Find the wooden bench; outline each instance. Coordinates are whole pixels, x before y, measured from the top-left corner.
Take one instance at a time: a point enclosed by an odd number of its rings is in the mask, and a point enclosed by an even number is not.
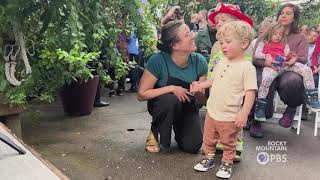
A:
[[[25,110],[21,107],[12,107],[12,108],[7,105],[1,103],[1,97],[0,100],[0,119],[3,120],[6,125],[18,138],[22,139],[21,132],[21,113]]]

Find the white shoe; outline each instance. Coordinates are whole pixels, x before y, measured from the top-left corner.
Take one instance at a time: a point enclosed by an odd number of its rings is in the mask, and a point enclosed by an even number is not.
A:
[[[201,172],[205,172],[214,167],[215,165],[214,158],[210,158],[204,157],[204,159],[199,163],[194,166],[194,169]]]
[[[229,179],[231,176],[232,172],[232,168],[229,164],[225,163],[221,165],[217,173],[216,174],[217,177],[225,179]]]

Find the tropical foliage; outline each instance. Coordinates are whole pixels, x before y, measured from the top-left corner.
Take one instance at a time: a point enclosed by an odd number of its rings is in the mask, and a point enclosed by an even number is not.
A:
[[[319,25],[320,23],[320,2],[316,0],[309,0],[306,2],[301,4],[302,9],[301,18],[301,23],[302,25],[306,25],[310,26],[310,27]]]
[[[193,0],[169,0],[169,3],[173,4],[180,5],[185,12],[186,19],[190,19],[190,15],[195,12],[199,12],[199,10],[204,9],[211,10],[209,9],[214,9],[216,6],[217,2],[221,2],[235,4],[239,5],[240,9],[244,12],[254,20],[255,24],[259,24],[265,17],[273,15],[277,12],[277,8],[279,3],[279,1],[264,0],[201,0],[197,1]]]
[[[159,27],[160,18],[169,5],[180,5],[185,14],[186,22],[192,13],[204,8],[211,9],[215,7],[218,0],[116,0],[85,0],[81,1],[75,0],[0,0],[0,55],[0,96],[4,96],[8,103],[12,105],[24,105],[29,97],[36,97],[49,102],[53,101],[56,93],[66,84],[76,81],[86,81],[95,74],[99,74],[104,83],[109,83],[111,80],[106,69],[111,66],[116,69],[116,78],[121,78],[127,75],[129,70],[134,65],[129,63],[125,55],[116,47],[120,34],[129,37],[134,31],[139,39],[139,47],[144,53],[146,58],[156,51],[156,32]],[[17,31],[24,36],[20,40],[26,46],[19,53],[24,51],[32,68],[31,74],[26,70],[21,56],[17,56],[17,64],[15,73],[16,79],[24,79],[20,86],[13,86],[6,79],[5,74],[4,47],[8,45],[18,44]],[[227,3],[235,3],[258,23],[265,17],[275,12],[275,5],[269,0],[226,0]],[[18,47],[14,50],[18,52]]]
[[[124,34],[130,37],[131,32],[136,32],[140,42],[140,46],[147,56],[151,54],[155,51],[156,38],[154,34],[158,21],[154,9],[156,6],[157,1],[129,1],[121,0],[117,1],[109,0],[88,0],[84,1],[70,0],[5,0],[0,2],[0,45],[2,50],[5,45],[17,43],[14,31],[22,32],[26,52],[34,52],[27,55],[32,69],[31,75],[27,75],[20,57],[18,57],[15,75],[18,79],[26,79],[19,87],[15,87],[6,81],[4,64],[4,59],[1,58],[0,69],[0,94],[12,105],[16,105],[25,104],[28,96],[38,97],[42,100],[52,102],[57,91],[64,85],[76,81],[85,81],[92,77],[93,72],[99,74],[103,81],[106,83],[110,82],[110,78],[105,70],[105,66],[113,66],[118,73],[116,78],[120,78],[126,75],[131,66],[127,63],[125,58],[116,47],[118,38],[120,34]],[[4,55],[4,51],[1,50],[0,54]]]

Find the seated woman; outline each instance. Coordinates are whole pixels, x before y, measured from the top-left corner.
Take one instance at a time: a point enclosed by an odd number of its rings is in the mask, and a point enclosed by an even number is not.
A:
[[[196,49],[195,40],[195,33],[190,31],[189,27],[182,20],[176,20],[163,25],[161,29],[161,34],[160,43],[158,43],[158,48],[160,52],[152,56],[147,63],[141,79],[137,97],[139,101],[148,101],[148,111],[152,117],[151,130],[147,139],[146,150],[149,152],[160,152],[160,146],[165,149],[170,148],[172,128],[175,134],[175,139],[180,149],[187,152],[194,153],[198,152],[202,144],[202,134],[199,117],[199,109],[196,103],[196,97],[189,92],[190,84],[194,81],[205,81],[207,74],[207,64],[205,59],[201,54],[193,53]]]
[[[279,124],[284,127],[291,127],[297,106],[301,105],[305,101],[304,94],[304,90],[303,80],[301,76],[296,73],[292,72],[284,72],[275,79],[271,85],[269,92],[267,96],[266,115],[266,119],[271,118],[273,113],[273,105],[274,91],[277,90],[281,99],[287,106],[282,118],[280,119]],[[282,6],[277,15],[277,19],[280,24],[284,26],[285,32],[287,35],[287,42],[289,46],[291,52],[295,52],[296,56],[293,57],[286,63],[290,66],[297,62],[304,64],[306,64],[307,60],[308,48],[308,43],[306,38],[303,34],[299,33],[298,25],[299,19],[299,7],[293,4],[288,3],[283,5]],[[263,59],[253,59],[253,63],[257,69],[257,73],[258,87],[261,82],[261,76],[263,67],[268,67],[272,68],[272,64],[277,63],[273,60]],[[261,126],[261,122],[254,120],[251,125],[250,132],[250,136],[260,138],[264,136],[263,131]],[[257,40],[256,46],[262,41],[263,37]]]

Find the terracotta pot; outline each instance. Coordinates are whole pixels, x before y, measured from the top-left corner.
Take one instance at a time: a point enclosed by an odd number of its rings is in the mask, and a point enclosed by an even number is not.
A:
[[[64,112],[69,115],[74,116],[78,116],[87,115],[91,114],[93,107],[94,102],[98,84],[99,80],[99,76],[96,75],[91,79],[86,82],[79,83],[75,83],[68,85],[64,86],[60,92],[60,96],[63,106]]]

